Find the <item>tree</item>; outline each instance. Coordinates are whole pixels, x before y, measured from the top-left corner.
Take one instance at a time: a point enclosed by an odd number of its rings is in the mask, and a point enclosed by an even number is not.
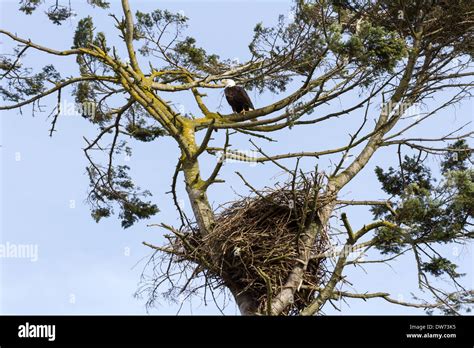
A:
[[[168,271],[156,275],[148,288],[151,305],[160,286],[170,285],[170,296],[185,292],[192,295],[198,288],[230,290],[243,314],[296,315],[316,315],[328,301],[341,298],[380,298],[396,304],[460,314],[465,304],[473,302],[473,291],[460,286],[455,264],[435,249],[438,244],[465,243],[472,238],[474,173],[469,166],[472,151],[466,140],[473,136],[463,128],[450,130],[442,138],[409,138],[404,135],[449,106],[468,100],[473,86],[474,10],[471,0],[440,1],[379,0],[295,1],[293,22],[287,23],[282,16],[274,28],[257,24],[249,48],[252,59],[239,64],[207,52],[191,37],[185,35],[188,18],[165,10],[133,13],[127,0],[122,0],[122,16],[112,15],[126,50],[126,57],[120,56],[118,47],[109,46],[105,33],[96,32],[91,16],[79,20],[70,50],[48,48],[2,29],[0,33],[18,44],[14,60],[5,54],[1,57],[3,110],[39,105],[40,99],[57,94],[50,134],[54,133],[61,108],[62,92],[70,87],[84,118],[98,126],[97,138],[88,141],[84,151],[89,161],[90,191],[89,199],[96,222],[118,210],[124,229],[159,212],[148,191],[139,189],[128,174],[129,167],[114,165],[113,157],[122,152],[131,153],[127,138],[149,143],[160,137],[172,137],[181,152],[172,181],[172,195],[182,226],[159,225],[168,232],[169,245],[159,246],[144,243],[157,251],[155,262],[168,262]],[[350,282],[342,275],[346,266],[390,262],[409,251],[414,254],[419,275],[419,286],[432,294],[435,302],[421,301],[410,303],[393,299],[388,293],[349,292],[339,289]],[[339,118],[352,118],[361,110],[364,118],[345,146],[327,149],[318,146],[314,152],[268,154],[260,142],[272,141],[271,134],[302,126],[310,127]],[[227,159],[273,164],[288,175],[288,180],[259,191],[245,177],[238,174],[254,194],[215,211],[211,206],[207,195],[209,187],[223,182],[219,176]],[[235,78],[241,86],[280,95],[278,101],[243,114],[222,115],[206,102],[204,90],[223,88],[222,79]],[[399,168],[376,168],[381,187],[389,197],[378,202],[367,197],[351,200],[340,200],[339,193],[360,172],[378,150],[390,146],[398,147]],[[27,51],[61,57],[76,56],[80,76],[61,77],[52,64],[35,73],[19,62]],[[335,213],[355,204],[370,207],[375,219],[354,231],[346,212],[339,216],[344,229],[343,248],[335,252],[328,243],[342,237],[335,225]],[[190,115],[177,111],[165,98],[164,93],[191,93],[201,113]],[[44,11],[56,26],[74,14],[72,8],[56,4]],[[182,174],[194,217],[190,219],[179,206],[176,190]],[[259,156],[249,156],[231,147],[231,138],[249,136]],[[442,156],[441,182],[437,184],[424,160],[429,156]],[[211,154],[220,158],[210,176],[204,178],[199,164]],[[46,5],[44,1],[21,0],[20,10],[29,14]],[[430,277],[446,276],[457,290],[452,292],[434,286]],[[348,259],[356,251],[377,250],[380,257],[374,260]],[[428,110],[407,119],[407,112],[431,99]],[[314,170],[306,173],[298,167],[301,159],[314,160]],[[322,157],[330,157],[335,165],[322,169],[317,164]],[[224,144],[215,145],[214,130],[226,133]],[[91,150],[104,151],[106,164],[100,164]],[[107,10],[108,2],[87,0],[91,6]],[[176,275],[189,274],[183,283],[176,284]],[[113,136],[109,147],[101,144],[107,135]],[[336,106],[337,111],[324,112],[327,104]],[[352,105],[339,107],[342,98]],[[402,157],[405,148],[415,155]],[[332,256],[336,261],[332,266],[327,259]]]

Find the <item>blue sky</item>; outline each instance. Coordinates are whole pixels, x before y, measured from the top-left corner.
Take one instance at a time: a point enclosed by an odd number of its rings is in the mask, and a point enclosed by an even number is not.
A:
[[[30,244],[38,245],[38,262],[23,258],[0,258],[0,314],[145,314],[144,299],[134,299],[143,268],[151,252],[141,241],[163,244],[162,229],[146,227],[148,223],[179,223],[169,195],[165,194],[169,189],[178,154],[177,147],[172,140],[163,138],[148,144],[132,143],[134,152],[131,160],[119,156],[116,162],[132,166],[132,176],[138,185],[152,191],[154,201],[162,211],[152,219],[123,230],[118,219],[113,217],[96,224],[92,219],[86,202],[88,180],[85,169],[87,163],[82,150],[85,145],[83,137],[92,138],[96,132],[95,127],[76,115],[60,117],[53,138],[49,137],[50,120],[46,119],[48,112],[31,117],[31,108],[25,107],[21,116],[17,111],[2,112],[0,119],[1,197],[0,203],[1,243]],[[258,22],[274,23],[279,14],[289,15],[290,1],[197,1],[131,1],[132,10],[149,11],[157,7],[184,12],[190,19],[188,33],[207,49],[226,58],[246,59],[254,25]],[[18,2],[1,0],[0,27],[44,45],[58,49],[70,48],[77,19],[92,13],[98,30],[104,31],[112,43],[120,47],[120,42],[112,38],[117,35],[108,11],[121,15],[119,2],[114,2],[110,11],[94,10],[78,1],[71,2],[79,16],[59,27],[50,23],[42,13],[27,17],[17,11]],[[269,154],[303,150],[313,151],[344,145],[348,139],[348,134],[358,128],[362,113],[356,113],[350,117],[312,126],[281,131],[276,136],[280,143],[260,143]],[[384,266],[366,267],[367,273],[360,269],[347,269],[346,273],[357,291],[388,291],[394,298],[410,301],[412,292],[419,295],[413,256],[401,257],[391,268]],[[247,190],[234,173],[240,171],[258,188],[284,179],[279,170],[270,164],[252,166],[247,163],[227,163],[221,176],[227,183],[210,188],[209,197],[215,206],[235,198],[237,193],[246,194]],[[379,199],[384,197],[372,171],[376,165],[384,167],[397,164],[396,149],[382,149],[342,193],[343,199]],[[474,103],[467,101],[461,105],[444,111],[412,132],[418,136],[440,136],[472,119]],[[381,300],[339,302],[340,312],[328,305],[324,310],[330,314],[422,314],[420,310],[395,306]],[[473,289],[473,250],[471,246],[445,247],[448,256],[460,264],[460,272],[468,273],[461,283]],[[22,62],[37,68],[54,62],[63,75],[78,75],[74,58],[54,58],[30,53]],[[206,306],[197,298],[182,306],[182,314],[213,314],[218,312],[211,302]],[[371,214],[361,207],[346,210],[354,226],[359,227],[371,220]],[[230,112],[220,91],[212,91],[207,99],[208,105],[224,113]],[[180,306],[163,300],[158,307],[149,312],[156,314],[175,314]],[[188,112],[196,111],[189,94],[169,97]],[[256,107],[270,103],[279,97],[268,93],[261,95],[251,92]],[[316,112],[334,111],[352,102],[360,96],[353,95]],[[232,142],[236,149],[251,150],[251,145],[246,136],[238,136]],[[212,169],[216,159],[204,156],[201,166],[207,174]],[[11,41],[0,36],[0,50],[10,53]],[[189,206],[181,184],[179,193],[188,212]],[[322,158],[318,163],[320,168],[329,168],[329,159]],[[225,314],[237,314],[235,306],[231,303],[225,310]],[[302,165],[308,170],[315,166],[314,160],[305,160]],[[43,99],[44,106],[54,104],[55,97]],[[215,144],[222,144],[223,133],[219,131]],[[436,169],[439,162],[430,159],[430,165]],[[432,103],[439,102],[445,97],[439,96]],[[73,98],[65,96],[66,101],[73,102]]]

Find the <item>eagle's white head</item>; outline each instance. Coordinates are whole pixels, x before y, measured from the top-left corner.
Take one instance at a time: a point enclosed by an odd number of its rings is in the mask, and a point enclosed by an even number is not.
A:
[[[227,87],[232,87],[236,86],[236,82],[234,80],[230,79],[226,79],[222,80],[222,81],[227,89]]]

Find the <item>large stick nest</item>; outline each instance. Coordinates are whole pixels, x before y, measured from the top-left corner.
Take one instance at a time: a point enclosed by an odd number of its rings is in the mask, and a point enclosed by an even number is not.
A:
[[[172,250],[175,263],[192,263],[196,265],[193,277],[200,273],[205,275],[207,284],[229,287],[234,293],[245,293],[255,299],[259,313],[267,313],[268,301],[281,290],[293,268],[300,262],[303,249],[302,238],[311,223],[319,225],[318,210],[329,201],[319,194],[319,187],[317,181],[304,179],[296,185],[294,181],[276,189],[265,189],[251,197],[242,199],[229,204],[217,215],[215,227],[211,233],[203,237],[197,229],[172,238],[168,250]],[[309,262],[301,285],[295,295],[293,304],[286,314],[295,314],[310,303],[314,298],[315,290],[325,279],[324,257],[316,257]],[[328,238],[324,228],[318,228],[318,233],[312,246],[311,255],[323,254],[328,248]]]

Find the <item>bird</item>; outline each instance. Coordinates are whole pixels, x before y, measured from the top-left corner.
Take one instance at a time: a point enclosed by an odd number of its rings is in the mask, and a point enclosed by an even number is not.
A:
[[[227,101],[231,107],[234,113],[238,113],[245,114],[245,112],[254,110],[255,109],[253,104],[245,89],[241,86],[237,86],[235,81],[230,79],[226,79],[222,81],[225,86],[224,93]],[[252,121],[256,121],[254,118]]]

